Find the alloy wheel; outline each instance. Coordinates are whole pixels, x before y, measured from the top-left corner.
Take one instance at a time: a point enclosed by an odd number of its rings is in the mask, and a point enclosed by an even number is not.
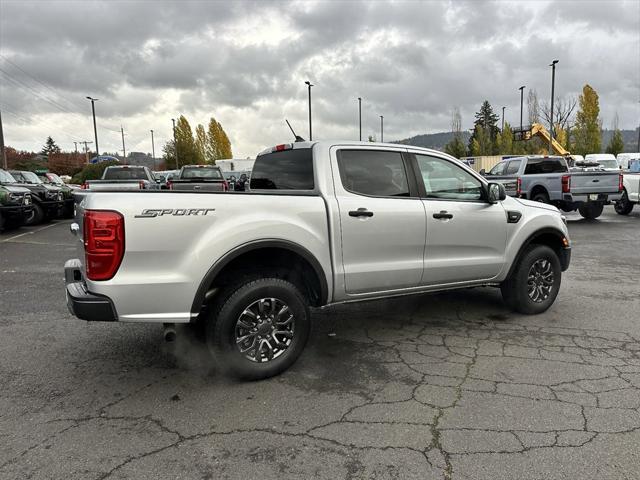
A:
[[[529,270],[527,280],[527,287],[529,298],[536,303],[542,303],[549,297],[555,282],[555,277],[552,265],[550,261],[546,259],[539,259],[533,263]]]

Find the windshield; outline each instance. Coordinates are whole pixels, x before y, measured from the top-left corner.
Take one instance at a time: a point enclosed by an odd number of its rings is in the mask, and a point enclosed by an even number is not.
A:
[[[39,184],[43,183],[41,179],[34,173],[33,172],[23,171],[21,173],[24,179],[29,183],[35,184]]]
[[[109,168],[106,170],[103,178],[106,180],[146,180],[147,178],[144,168],[132,168],[122,167],[120,168]]]
[[[616,160],[608,160],[604,159],[606,160],[598,160],[597,163],[605,168],[615,169],[619,167]]]
[[[189,168],[184,168],[181,174],[181,178],[187,179],[192,178],[223,179],[221,172],[218,168],[196,167],[187,167]]]
[[[49,181],[53,183],[61,185],[62,184],[64,184],[63,180],[56,174],[52,173],[47,173],[46,176]]]
[[[0,183],[17,183],[13,176],[7,172],[3,170],[0,170]]]

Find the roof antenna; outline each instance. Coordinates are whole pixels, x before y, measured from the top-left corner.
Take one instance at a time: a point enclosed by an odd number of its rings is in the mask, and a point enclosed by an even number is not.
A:
[[[302,142],[306,141],[305,139],[297,135],[290,124],[286,118],[285,120],[295,138],[295,142]]]

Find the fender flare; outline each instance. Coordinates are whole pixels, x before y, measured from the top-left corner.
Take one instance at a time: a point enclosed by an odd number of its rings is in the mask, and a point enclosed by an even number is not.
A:
[[[549,234],[554,235],[562,244],[562,239],[567,237],[562,231],[553,227],[545,227],[535,231],[529,235],[520,247],[513,261],[505,278],[509,278],[519,262],[528,246],[532,244],[534,240],[542,235]],[[570,254],[571,248],[567,247],[563,249],[568,253],[564,259],[560,257],[559,259],[561,264],[562,270],[563,272],[568,268],[568,264],[570,260]]]
[[[327,304],[328,298],[328,285],[326,277],[320,263],[310,251],[298,244],[287,240],[279,239],[265,239],[261,240],[255,240],[237,247],[227,252],[214,263],[209,269],[201,281],[193,301],[191,309],[192,316],[199,314],[201,307],[204,302],[207,291],[212,282],[223,269],[227,265],[232,261],[245,253],[264,248],[279,248],[290,251],[304,258],[311,266],[319,279],[320,287],[320,297],[319,302],[321,306]]]

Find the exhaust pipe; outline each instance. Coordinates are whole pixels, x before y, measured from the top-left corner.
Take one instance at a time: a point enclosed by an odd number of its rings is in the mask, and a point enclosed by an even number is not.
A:
[[[176,337],[176,335],[175,324],[171,323],[165,323],[163,324],[164,330],[164,334],[163,332],[164,340],[167,342],[171,342],[175,341]]]

